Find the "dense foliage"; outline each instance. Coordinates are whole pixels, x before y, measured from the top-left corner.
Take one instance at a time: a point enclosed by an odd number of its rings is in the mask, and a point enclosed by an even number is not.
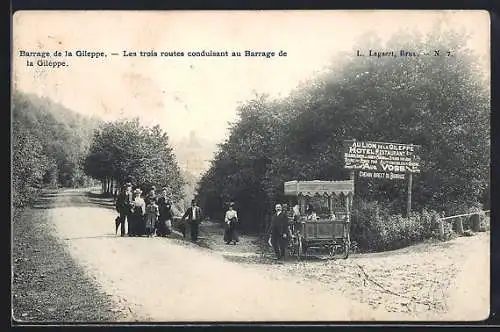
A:
[[[34,198],[37,191],[43,186],[57,186],[74,187],[87,185],[90,179],[83,173],[82,161],[88,150],[93,131],[100,121],[82,116],[61,106],[45,98],[41,98],[34,95],[14,92],[12,102],[12,133],[12,200],[14,206],[21,206],[27,204]]]
[[[173,199],[178,200],[182,198],[183,194],[182,188],[184,184],[177,162],[170,146],[168,136],[157,126],[150,128],[141,126],[137,118],[132,120],[124,120],[106,123],[95,133],[90,151],[85,160],[85,169],[86,173],[96,179],[120,185],[126,182],[131,182],[134,186],[147,190],[154,184],[159,190],[163,185],[168,188]],[[113,191],[111,187],[107,185],[106,190]]]
[[[355,201],[353,212],[353,218],[355,221],[352,226],[351,231],[354,241],[356,241],[359,249],[377,251],[398,249],[413,244],[420,242],[431,237],[438,238],[439,234],[438,213],[424,209],[417,212],[411,212],[409,216],[404,217],[400,214],[392,214],[385,208],[375,201],[371,202],[366,202],[362,200]],[[445,223],[445,232],[447,237],[450,237],[451,228],[449,223]]]
[[[490,164],[489,101],[488,77],[482,75],[476,55],[466,47],[467,35],[436,26],[433,32],[425,36],[408,32],[397,34],[384,45],[375,35],[366,35],[357,47],[368,53],[367,49],[425,51],[430,52],[430,56],[396,57],[382,57],[356,56],[356,50],[336,60],[325,73],[302,85],[288,97],[282,100],[273,100],[260,95],[239,107],[239,122],[232,125],[229,139],[221,145],[211,167],[201,179],[198,193],[204,209],[216,219],[222,214],[224,201],[235,200],[240,208],[241,219],[246,229],[261,229],[263,217],[276,201],[283,201],[283,182],[290,180],[339,180],[348,178],[349,174],[343,168],[343,140],[350,139],[421,144],[421,173],[413,177],[413,209],[420,212],[424,209],[435,210],[448,215],[465,211],[472,205],[487,197]],[[391,214],[403,213],[406,203],[406,181],[356,178],[356,200],[368,203],[375,201]],[[362,231],[358,224],[363,222],[353,217],[353,238],[360,240]],[[411,231],[419,221],[411,221],[412,225],[406,228]],[[434,56],[434,50],[440,50],[440,56]],[[402,224],[397,219],[388,223]]]

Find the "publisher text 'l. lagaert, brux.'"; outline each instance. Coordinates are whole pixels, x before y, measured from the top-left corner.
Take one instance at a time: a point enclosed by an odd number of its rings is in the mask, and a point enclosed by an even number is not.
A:
[[[418,53],[413,51],[401,50],[399,52],[395,51],[381,51],[371,50],[372,49],[368,50],[368,56],[373,57],[381,58],[384,57],[399,57],[397,56],[406,57],[413,57],[418,56]],[[359,56],[365,56],[366,54],[362,52],[359,50],[357,50],[356,55]]]

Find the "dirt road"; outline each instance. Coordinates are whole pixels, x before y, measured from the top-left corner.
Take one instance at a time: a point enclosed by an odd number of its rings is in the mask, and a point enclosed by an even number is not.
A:
[[[65,242],[71,255],[88,273],[104,292],[112,296],[121,308],[130,311],[129,320],[154,321],[285,321],[415,320],[442,319],[472,320],[485,318],[484,300],[489,297],[489,282],[471,283],[471,275],[485,269],[484,262],[489,262],[489,235],[483,234],[470,238],[461,238],[452,255],[447,247],[437,245],[434,251],[409,249],[391,253],[365,255],[342,261],[310,262],[293,262],[275,265],[251,260],[263,258],[250,255],[246,258],[229,260],[227,256],[180,240],[160,238],[139,238],[117,237],[114,233],[114,211],[98,205],[102,202],[88,197],[84,191],[66,190],[55,196],[55,206],[47,210],[55,228],[56,235]],[[423,298],[422,293],[440,292],[442,298],[454,301],[450,307],[444,299],[442,309],[434,304],[441,303]],[[475,294],[475,316],[471,317],[468,305],[471,294]],[[434,288],[426,288],[425,282],[421,282],[421,274],[425,277]],[[388,306],[396,297],[399,305]],[[435,281],[444,278],[447,283]],[[456,280],[447,276],[459,276]],[[479,262],[475,257],[483,257]],[[458,293],[452,289],[462,289]],[[427,310],[419,310],[419,305]],[[464,286],[468,293],[463,293]]]

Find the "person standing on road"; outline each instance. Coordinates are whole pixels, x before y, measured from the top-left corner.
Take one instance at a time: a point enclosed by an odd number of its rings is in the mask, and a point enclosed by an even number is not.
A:
[[[172,230],[172,225],[173,213],[170,201],[168,197],[167,188],[162,188],[162,193],[158,200],[159,214],[157,226],[157,235],[164,237],[167,235],[171,234]]]
[[[271,219],[270,236],[269,240],[275,252],[277,260],[285,260],[285,250],[287,245],[288,237],[288,219],[286,215],[282,212],[282,208],[281,204],[275,204],[275,210],[276,212]]]
[[[128,232],[126,233],[130,233],[130,218],[132,206],[132,194],[131,187],[132,187],[130,183],[127,183],[122,186],[121,192],[118,195],[116,199],[116,209],[119,215],[116,221],[116,227],[115,232],[117,232],[119,226],[121,226],[120,229],[121,236],[125,236],[125,220],[127,220]]]
[[[144,232],[144,217],[146,205],[144,200],[141,196],[142,190],[138,188],[134,190],[133,211],[131,221],[132,231],[131,236],[141,236]]]
[[[145,232],[147,236],[153,236],[155,232],[156,227],[159,214],[159,208],[156,202],[156,200],[152,199],[154,200],[150,200],[148,205],[146,205],[145,227],[146,232]]]
[[[232,241],[235,246],[239,240],[237,235],[236,226],[238,222],[238,216],[236,211],[234,208],[234,204],[235,203],[231,202],[227,211],[226,210],[225,219],[225,227],[224,240],[228,246]]]
[[[192,200],[191,205],[187,210],[181,219],[187,220],[186,226],[190,226],[184,228],[184,237],[186,237],[186,230],[185,228],[189,228],[192,242],[196,242],[198,238],[199,223],[200,223],[202,216],[201,208],[197,204],[196,200]]]
[[[150,191],[146,196],[144,200],[145,200],[146,207],[154,201],[155,203],[157,200],[156,191],[156,187],[154,186],[153,185],[150,189]]]

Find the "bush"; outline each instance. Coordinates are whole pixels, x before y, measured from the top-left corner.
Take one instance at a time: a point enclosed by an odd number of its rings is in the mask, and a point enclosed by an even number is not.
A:
[[[417,243],[430,238],[437,238],[439,234],[438,227],[438,221],[439,215],[436,211],[423,210],[420,212],[412,212],[408,218],[406,218],[399,214],[395,215],[391,215],[388,208],[377,202],[368,202],[360,200],[353,207],[353,214],[352,218],[351,235],[352,240],[357,242],[359,248],[363,251],[381,251],[398,249],[404,247]],[[449,234],[449,229],[444,231]]]
[[[490,214],[483,211],[487,209],[486,204],[482,204],[478,202],[477,203],[468,208],[467,213],[475,213],[479,214],[480,222],[480,229],[487,230],[489,230],[490,218]],[[471,229],[472,227],[472,216],[468,217],[467,217],[465,222],[464,223],[464,228],[467,229]]]
[[[29,206],[34,200],[40,189],[26,186],[17,188],[13,186],[12,189],[12,206],[15,208],[21,208],[27,206]]]
[[[474,207],[470,209],[469,213],[476,213],[479,215],[480,231],[486,231],[490,230],[490,221],[491,216],[490,212],[484,212],[486,211],[479,207]],[[469,217],[467,221],[467,226],[468,228],[472,228],[472,217]]]

